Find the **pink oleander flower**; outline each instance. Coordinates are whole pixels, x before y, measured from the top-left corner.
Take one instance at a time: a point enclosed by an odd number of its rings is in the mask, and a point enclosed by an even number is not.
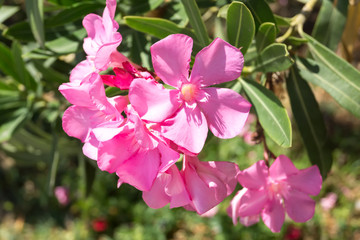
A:
[[[118,23],[114,19],[115,12],[117,3],[116,4],[116,0],[107,0],[106,5],[102,17],[95,14],[88,14],[83,20],[83,25],[86,30],[88,34],[88,37],[84,39],[83,47],[91,61],[94,61],[95,68],[101,70],[105,70],[108,66],[110,59],[111,54],[115,51],[120,44],[122,40],[121,34],[117,31],[119,27]]]
[[[54,194],[60,204],[64,206],[68,204],[69,202],[69,191],[66,187],[62,186],[56,186],[54,190]]]
[[[62,124],[64,131],[70,136],[80,139],[84,144],[83,151],[86,156],[95,160],[97,159],[97,146],[99,142],[92,133],[93,129],[110,122],[122,123],[124,119],[121,114],[127,105],[128,103],[128,98],[123,96],[118,96],[111,98],[107,98],[105,94],[105,90],[100,76],[96,73],[92,73],[92,74],[83,79],[81,83],[75,85],[71,83],[65,83],[60,86],[59,90],[69,102],[73,104],[64,112]]]
[[[185,155],[184,157],[183,168],[180,172],[175,165],[174,165],[165,172],[158,175],[150,191],[143,192],[143,199],[151,208],[160,208],[170,203],[170,208],[178,207],[182,206],[188,210],[195,211],[201,215],[211,210],[221,202],[229,195],[233,192],[237,183],[236,177],[239,171],[236,164],[229,162],[205,162],[199,161],[197,157]]]
[[[196,55],[194,64],[190,77],[189,72],[193,41],[190,37],[180,34],[173,34],[159,41],[151,47],[152,60],[154,69],[163,82],[176,89],[166,89],[159,84],[157,85],[143,79],[134,79],[130,86],[129,97],[131,103],[142,119],[154,122],[161,123],[163,136],[171,140],[178,146],[196,154],[200,152],[205,142],[209,127],[216,137],[225,138],[232,138],[239,134],[247,118],[251,105],[236,92],[230,89],[217,88],[208,86],[234,80],[240,76],[243,65],[243,56],[239,50],[221,39],[217,38],[207,47],[202,50]]]
[[[162,138],[158,131],[158,125],[151,123],[143,122],[134,110],[129,105],[125,112],[127,116],[127,120],[125,124],[115,122],[99,126],[93,130],[95,137],[99,142],[98,149],[98,160],[97,158],[98,167],[102,170],[117,174],[119,178],[119,185],[123,182],[127,183],[142,191],[146,191],[151,188],[156,177],[159,173],[165,171],[179,159],[179,154],[168,147],[166,139]]]
[[[149,72],[144,72],[138,71],[129,61],[125,61],[123,62],[122,63],[122,68],[118,67],[114,67],[113,70],[115,74],[116,75],[102,75],[101,77],[104,83],[105,84],[110,86],[119,88],[123,90],[125,90],[129,89],[131,82],[136,78],[142,78],[151,80],[155,80]]]
[[[338,197],[336,193],[330,192],[325,197],[320,199],[320,206],[321,206],[323,210],[328,211],[332,209],[335,205]]]
[[[318,195],[321,189],[322,180],[318,166],[313,166],[299,171],[293,164],[290,159],[283,155],[280,155],[269,168],[268,168],[263,160],[256,163],[244,171],[240,171],[238,178],[239,183],[244,187],[242,196],[237,199],[238,202],[233,202],[231,213],[234,223],[236,218],[253,217],[257,215],[261,215],[263,221],[270,230],[274,232],[279,232],[283,224],[285,217],[285,211],[291,219],[297,222],[303,222],[307,221],[313,217],[315,209],[315,201],[308,195]]]

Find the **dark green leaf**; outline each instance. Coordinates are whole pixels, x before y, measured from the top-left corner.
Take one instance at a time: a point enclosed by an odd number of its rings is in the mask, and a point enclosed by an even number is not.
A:
[[[8,141],[17,128],[26,120],[28,112],[27,108],[20,108],[13,111],[7,111],[0,114],[0,142]]]
[[[306,82],[299,74],[296,68],[292,67],[290,70],[290,74],[286,82],[288,92],[294,117],[301,135],[310,160],[312,164],[316,164],[319,168],[324,180],[331,167],[332,161],[331,149],[329,147],[327,139],[327,134],[323,118],[316,100],[312,91]]]
[[[13,61],[13,57],[11,53],[11,50],[4,44],[0,42],[0,70],[7,75],[11,76],[15,79],[17,78],[17,74],[15,68],[14,70]]]
[[[196,36],[198,40],[202,47],[208,46],[209,42],[209,37],[204,23],[201,17],[201,15],[198,7],[195,0],[180,0],[183,4],[191,25],[194,30]]]
[[[310,59],[302,59],[298,58],[296,62],[299,69],[299,73],[302,78],[312,83],[321,87],[326,91],[342,106],[354,114],[355,116],[360,117],[360,85],[359,79],[352,79],[355,81],[344,81],[344,79],[340,78],[335,74],[328,68],[321,63],[314,61]]]
[[[257,64],[255,70],[256,71],[269,72],[273,72],[282,71],[288,69],[293,63],[293,61],[290,56],[288,52],[285,44],[277,43],[273,43],[265,48],[261,53],[257,60]]]
[[[17,6],[3,6],[1,7],[0,8],[0,23],[2,23],[6,20],[12,16],[21,9]]]
[[[273,140],[279,145],[286,148],[291,147],[292,143],[292,132],[291,125],[286,109],[282,105],[278,98],[269,90],[254,81],[248,80],[242,80],[241,82],[244,90],[253,105],[255,109],[261,125],[265,131],[270,137]]]
[[[22,57],[22,53],[20,44],[18,42],[14,41],[12,45],[13,66],[16,74],[16,78],[15,79],[20,83],[24,85],[27,90],[35,90],[36,88],[36,83],[35,81],[26,69],[25,64]]]
[[[227,16],[227,30],[229,42],[236,47],[241,49],[242,53],[245,54],[251,43],[254,37],[255,31],[254,19],[249,10],[243,3],[239,2],[234,2],[229,5]]]
[[[144,13],[157,8],[159,6],[165,1],[163,0],[124,0],[126,1],[122,1],[120,5],[120,10],[125,12],[130,15],[133,14],[139,14]]]
[[[181,28],[174,23],[165,19],[155,18],[143,17],[129,16],[124,18],[127,25],[132,28],[138,31],[146,33],[154,36],[160,39],[164,38],[171,34],[181,33],[189,36],[193,38],[194,42],[194,54],[202,49],[201,45],[195,38],[194,33],[190,30],[185,28]]]
[[[292,36],[291,36],[287,38],[286,41],[287,44],[295,46],[302,46],[300,45],[304,44],[308,42],[306,39]]]
[[[43,17],[43,0],[26,0],[26,10],[31,29],[34,36],[36,40],[40,45],[40,46],[44,46],[45,40],[44,26]]]
[[[242,0],[246,5],[251,12],[254,18],[256,31],[257,31],[261,24],[267,22],[271,22],[275,24],[276,27],[276,22],[273,14],[272,11],[267,3],[263,0]]]
[[[260,26],[255,39],[256,39],[256,43],[257,51],[260,52],[266,47],[271,44],[275,42],[276,36],[276,27],[274,23],[264,23],[260,25]]]
[[[46,27],[51,27],[60,26],[70,22],[74,22],[76,20],[81,19],[86,15],[104,7],[104,5],[99,3],[85,2],[64,10],[58,13],[58,14],[47,19],[45,19],[45,23]]]
[[[321,43],[328,47],[332,50],[335,51],[341,39],[342,34],[345,28],[347,16],[348,0],[337,0],[335,5],[334,0],[322,0],[322,5],[313,30],[312,35],[317,40]]]

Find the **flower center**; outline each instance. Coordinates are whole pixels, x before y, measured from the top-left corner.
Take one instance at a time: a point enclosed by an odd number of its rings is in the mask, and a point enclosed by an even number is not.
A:
[[[190,102],[194,100],[196,96],[196,94],[198,89],[196,85],[190,83],[188,84],[183,84],[181,88],[182,99],[187,102]]]

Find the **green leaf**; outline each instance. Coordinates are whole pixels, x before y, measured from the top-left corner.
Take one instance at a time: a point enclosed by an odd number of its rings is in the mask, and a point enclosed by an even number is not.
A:
[[[296,68],[292,66],[289,76],[286,81],[287,88],[291,104],[293,114],[310,160],[312,164],[316,164],[319,168],[323,178],[324,179],[331,168],[332,160],[331,150],[327,140],[327,133],[323,118],[317,102],[311,89],[304,79],[299,74]]]
[[[193,38],[194,42],[194,54],[202,49],[201,44],[195,39],[195,35],[191,30],[177,26],[176,24],[170,21],[164,19],[158,18],[140,17],[132,16],[128,16],[124,18],[127,25],[132,28],[138,31],[146,33],[154,36],[160,39],[164,38],[171,34],[181,33],[189,36]]]
[[[44,4],[43,0],[26,0],[26,11],[30,25],[33,34],[37,42],[43,47],[45,42],[44,26],[43,17],[43,4]]]
[[[302,78],[314,84],[319,86],[329,93],[340,105],[348,110],[356,116],[360,118],[360,79],[353,79],[353,81],[344,81],[344,79],[340,78],[335,74],[328,68],[321,63],[314,61],[310,59],[305,59],[297,58],[296,62],[299,69],[299,73]]]
[[[130,15],[133,14],[139,14],[147,12],[155,9],[159,6],[165,1],[163,0],[124,0],[126,1],[122,1],[120,5],[121,6],[120,10],[125,12]]]
[[[11,76],[15,79],[17,78],[17,74],[16,71],[13,66],[13,57],[11,52],[9,48],[4,44],[0,42],[0,70],[7,75]]]
[[[277,28],[275,19],[273,14],[272,11],[267,3],[263,0],[242,0],[246,5],[251,12],[254,18],[256,31],[257,31],[261,24],[267,22],[271,22],[275,24],[276,28]]]
[[[286,43],[289,45],[296,46],[300,46],[308,42],[306,39],[292,36],[290,36],[286,39]]]
[[[258,32],[255,39],[256,41],[256,43],[257,51],[260,52],[266,47],[271,44],[275,42],[276,36],[276,27],[274,23],[264,23],[260,25]]]
[[[195,0],[180,0],[183,4],[191,25],[194,30],[196,36],[198,40],[202,47],[208,46],[209,42],[209,37],[204,23],[201,17],[201,15],[199,9]]]
[[[81,19],[86,15],[90,13],[95,12],[96,10],[104,7],[104,5],[99,3],[95,3],[87,2],[89,3],[84,3],[78,4],[68,9],[66,9],[58,13],[58,14],[47,19],[45,19],[45,23],[46,27],[51,27],[60,26],[70,22],[73,22],[79,19]]]
[[[167,10],[164,15],[163,18],[168,19],[173,22],[177,24],[180,27],[186,27],[187,23],[188,25],[189,20],[185,10],[184,5],[180,2],[171,2],[167,4]]]
[[[249,10],[243,3],[239,2],[234,2],[229,5],[227,16],[227,30],[229,42],[231,44],[238,48],[242,47],[241,50],[244,55],[251,44],[254,37],[255,31],[254,19]]]
[[[86,30],[83,28],[80,29],[73,32],[69,35],[60,37],[54,40],[46,42],[45,46],[50,50],[60,55],[72,53],[76,52],[81,48],[83,40],[86,36]]]
[[[282,105],[279,99],[269,90],[254,81],[250,80],[242,80],[241,83],[246,94],[250,100],[254,107],[258,116],[261,125],[267,134],[279,145],[286,148],[291,147],[292,143],[292,132],[291,125],[286,109]]]
[[[288,69],[293,63],[293,61],[290,56],[285,44],[277,43],[273,43],[265,48],[258,57],[256,67],[254,71],[270,72],[274,72],[281,71]]]
[[[348,0],[341,0],[335,1],[337,5],[333,4],[334,0],[322,0],[322,5],[314,27],[312,34],[312,36],[316,39],[321,43],[328,47],[332,50],[335,51],[341,39],[342,34],[345,28],[346,20],[347,18]]]
[[[302,34],[308,41],[308,46],[310,51],[312,55],[316,61],[316,63],[321,64],[327,68],[327,70],[322,70],[326,68],[321,68],[321,74],[325,74],[326,76],[333,75],[331,79],[337,78],[334,84],[338,91],[343,90],[348,96],[350,98],[354,100],[359,100],[360,84],[360,72],[347,62],[339,57],[333,52],[307,34]],[[332,91],[330,86],[323,88],[333,95],[333,96],[342,106],[346,108],[356,116],[360,117],[358,108],[352,109],[354,108],[347,104],[351,102],[342,98],[340,93],[336,93],[334,89]]]
[[[20,108],[13,111],[7,111],[0,114],[0,143],[9,140],[17,128],[26,120],[28,112],[27,108]]]
[[[0,8],[0,23],[2,23],[6,20],[12,16],[21,9],[17,6],[3,6],[1,7]]]
[[[291,18],[288,18],[277,15],[274,15],[275,23],[276,21],[277,26],[282,27],[290,27],[291,23]]]
[[[16,75],[15,79],[20,83],[24,85],[27,90],[35,90],[36,88],[36,83],[34,79],[32,77],[27,70],[24,62],[22,56],[21,46],[18,42],[14,41],[12,45],[12,49],[11,50],[13,58],[13,65]]]

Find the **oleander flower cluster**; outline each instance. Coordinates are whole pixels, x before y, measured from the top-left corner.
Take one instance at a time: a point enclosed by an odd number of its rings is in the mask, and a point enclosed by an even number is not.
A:
[[[199,160],[197,156],[201,151],[207,138],[209,129],[217,138],[227,139],[238,136],[242,131],[250,111],[251,104],[239,94],[231,89],[212,87],[214,85],[230,81],[240,77],[244,62],[241,51],[220,38],[215,39],[210,45],[204,48],[196,55],[192,68],[190,66],[193,41],[190,37],[182,34],[172,34],[150,46],[154,73],[147,70],[133,63],[117,50],[123,38],[118,31],[119,25],[114,19],[117,4],[115,0],[107,0],[102,16],[90,14],[84,18],[83,23],[88,35],[84,40],[83,48],[87,55],[86,59],[78,64],[70,73],[70,82],[60,85],[59,90],[72,105],[63,114],[63,129],[70,136],[80,139],[83,143],[83,154],[96,161],[99,168],[110,173],[115,173],[118,177],[118,186],[124,183],[129,184],[143,192],[143,199],[151,208],[161,208],[168,204],[170,208],[181,207],[204,215],[215,207],[234,191],[238,181],[249,189],[244,193],[242,199],[256,191],[268,202],[261,206],[268,210],[274,201],[279,209],[280,203],[277,197],[275,201],[267,190],[253,190],[250,182],[265,189],[268,184],[239,170],[238,166],[233,162],[219,161],[204,162]],[[108,98],[104,89],[109,87],[127,90],[128,94]],[[252,217],[260,212],[250,211],[251,216],[233,211],[237,217]],[[293,188],[291,184],[279,185],[278,189]],[[111,70],[115,73],[111,75],[101,74],[106,70]],[[290,197],[290,203],[298,199]],[[289,190],[290,195],[296,190]],[[281,174],[281,169],[276,173]]]

